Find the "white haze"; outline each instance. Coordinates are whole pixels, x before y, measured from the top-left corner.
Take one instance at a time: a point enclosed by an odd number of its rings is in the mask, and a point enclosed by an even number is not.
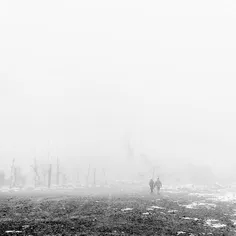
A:
[[[127,157],[125,145],[129,139],[134,152],[134,162],[138,163],[140,154],[146,154],[149,159],[162,165],[161,160],[166,160],[165,166],[175,163],[197,163],[210,164],[214,169],[226,173],[236,166],[236,81],[236,56],[236,1],[59,1],[1,1],[0,7],[0,168],[8,170],[13,157],[21,165],[30,166],[34,157],[47,162],[49,155],[54,161],[57,156],[69,168],[77,166],[87,169],[88,164],[95,166],[117,169],[121,173]]]

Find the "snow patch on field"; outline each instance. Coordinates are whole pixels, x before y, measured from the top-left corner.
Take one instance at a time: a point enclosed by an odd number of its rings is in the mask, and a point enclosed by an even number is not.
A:
[[[196,218],[186,217],[183,217],[183,219],[188,220],[195,220],[196,221],[200,219]]]
[[[120,210],[124,212],[127,211],[132,211],[134,209],[132,208],[125,208],[123,209]]]
[[[7,230],[7,231],[4,232],[7,233],[15,233],[13,234],[18,233],[22,233],[22,231],[11,230]]]
[[[153,211],[154,209],[150,207],[146,209],[149,211]]]
[[[174,213],[178,212],[178,210],[168,210],[168,213]]]
[[[227,226],[224,224],[219,223],[219,221],[214,219],[209,219],[206,221],[206,225],[214,228],[222,228]]]
[[[183,231],[179,231],[178,230],[177,235],[185,234],[185,232]]]
[[[165,208],[157,206],[151,206],[151,208],[156,209],[165,209]]]
[[[189,196],[193,196],[204,197],[213,197],[216,195],[213,193],[189,193]]]
[[[220,196],[216,199],[223,202],[232,201],[236,201],[236,194],[234,193],[228,193],[223,196]]]
[[[199,207],[203,207],[201,206],[208,208],[208,209],[213,208],[217,207],[216,206],[216,204],[210,203],[204,203],[200,202],[202,203],[194,202],[193,203],[186,205],[182,205],[182,206],[187,208],[190,209],[195,209]]]
[[[157,206],[150,206],[152,207],[148,207],[147,210],[149,211],[153,211],[155,209],[165,209],[165,208]]]
[[[144,215],[149,215],[149,212],[144,212],[146,213],[141,213]]]
[[[236,220],[234,219],[231,220],[234,225],[236,225]]]

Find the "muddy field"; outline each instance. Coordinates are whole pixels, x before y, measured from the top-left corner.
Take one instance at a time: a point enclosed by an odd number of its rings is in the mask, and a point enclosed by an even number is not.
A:
[[[233,198],[234,194],[225,192],[181,191],[173,191],[163,190],[160,196],[155,195],[151,195],[145,191],[125,193],[114,193],[92,194],[80,193],[75,191],[54,193],[46,192],[4,193],[0,193],[0,235],[193,235],[236,235],[236,230],[235,226],[236,218],[236,202]]]

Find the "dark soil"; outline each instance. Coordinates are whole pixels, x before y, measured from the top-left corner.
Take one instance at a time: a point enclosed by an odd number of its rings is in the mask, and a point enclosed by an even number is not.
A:
[[[90,196],[72,194],[65,194],[61,195],[44,193],[43,195],[19,194],[4,194],[0,195],[0,235],[103,235],[196,235],[236,235],[236,230],[232,220],[236,217],[233,215],[236,205],[232,202],[216,203],[217,207],[208,208],[203,206],[196,209],[190,209],[183,206],[192,202],[197,201],[204,202],[204,197],[190,197],[187,192],[183,193],[167,193],[163,192],[160,196],[143,195],[142,193],[118,195]],[[215,228],[206,225],[206,219],[216,219],[221,223],[226,225],[225,227]],[[156,208],[146,210],[152,206],[157,206],[161,208]],[[122,210],[126,208],[132,208],[132,210]]]

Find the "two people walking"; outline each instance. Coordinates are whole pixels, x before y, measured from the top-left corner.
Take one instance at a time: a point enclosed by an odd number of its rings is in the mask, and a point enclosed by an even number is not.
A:
[[[151,194],[153,194],[155,188],[157,188],[157,194],[161,193],[160,192],[160,190],[162,186],[162,184],[159,178],[159,176],[155,182],[154,181],[152,178],[149,182],[149,183]]]

